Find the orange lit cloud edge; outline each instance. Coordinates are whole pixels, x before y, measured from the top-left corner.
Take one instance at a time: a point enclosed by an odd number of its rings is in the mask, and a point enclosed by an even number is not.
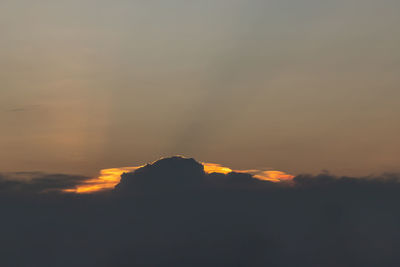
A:
[[[120,181],[122,173],[132,172],[144,166],[143,164],[142,166],[132,167],[127,167],[104,169],[100,171],[100,175],[96,178],[90,179],[75,188],[71,189],[66,189],[62,192],[70,193],[85,194],[98,192],[100,191],[113,189]],[[276,182],[288,181],[292,180],[294,176],[281,171],[271,170],[234,170],[228,167],[223,166],[219,164],[213,163],[206,163],[202,162],[201,164],[204,166],[204,170],[207,174],[214,173],[218,173],[227,174],[231,172],[246,173],[253,175],[254,178],[261,180]]]

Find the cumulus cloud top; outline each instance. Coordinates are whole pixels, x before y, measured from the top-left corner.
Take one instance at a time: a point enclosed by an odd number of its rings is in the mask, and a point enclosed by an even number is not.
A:
[[[75,193],[92,193],[112,189],[117,186],[117,190],[124,190],[123,188],[132,184],[136,187],[146,184],[148,188],[151,182],[154,190],[158,188],[164,188],[179,187],[185,185],[192,184],[195,180],[199,184],[201,180],[206,180],[211,177],[221,177],[217,175],[210,175],[214,173],[237,177],[239,173],[248,174],[243,176],[260,180],[276,182],[289,181],[295,177],[282,171],[270,170],[259,170],[255,169],[249,170],[235,170],[217,163],[199,162],[192,158],[186,158],[182,156],[172,156],[174,157],[165,158],[140,166],[103,169],[98,177],[90,179],[72,188],[65,189],[64,192]],[[234,175],[227,175],[231,173],[237,173]]]

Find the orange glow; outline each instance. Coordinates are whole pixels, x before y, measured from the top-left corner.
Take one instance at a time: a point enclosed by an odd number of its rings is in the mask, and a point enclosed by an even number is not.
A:
[[[81,194],[98,192],[103,190],[112,189],[120,182],[121,175],[127,172],[131,172],[143,166],[139,166],[137,167],[127,167],[117,168],[105,169],[101,170],[99,177],[88,180],[83,184],[77,186],[76,188],[63,190],[64,192],[73,193],[77,193]]]
[[[96,178],[90,179],[86,181],[82,184],[77,186],[76,188],[63,190],[63,192],[71,193],[84,194],[94,193],[100,191],[113,189],[120,181],[122,173],[132,172],[144,166],[143,166],[127,167],[104,169],[100,171],[100,175]],[[208,174],[213,173],[218,173],[227,174],[231,172],[246,173],[253,175],[254,178],[261,180],[276,182],[289,181],[294,178],[294,176],[281,171],[269,170],[259,170],[255,169],[251,170],[232,170],[231,168],[223,166],[219,164],[213,163],[205,163],[203,162],[201,163],[204,167],[204,171]]]
[[[293,179],[295,177],[292,175],[288,174],[284,172],[272,170],[261,171],[255,170],[251,170],[250,172],[246,172],[252,174],[256,179],[275,182],[289,181]]]
[[[218,173],[227,174],[233,171],[232,170],[232,169],[223,166],[219,164],[211,163],[202,163],[204,167],[204,171],[208,174],[213,173]]]
[[[255,169],[251,170],[233,170],[230,168],[223,166],[219,164],[211,163],[205,163],[203,162],[204,167],[204,171],[208,174],[213,173],[218,173],[227,174],[231,172],[246,173],[253,175],[254,178],[261,180],[276,182],[288,181],[293,179],[295,177],[292,175],[288,174],[284,172],[272,170],[259,170]]]

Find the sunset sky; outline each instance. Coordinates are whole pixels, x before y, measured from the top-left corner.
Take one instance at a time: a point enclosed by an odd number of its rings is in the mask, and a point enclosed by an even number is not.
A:
[[[400,260],[400,0],[32,0],[0,0],[0,267],[236,267],[399,267]]]
[[[200,1],[180,0],[131,1],[77,0],[60,1],[2,0],[0,6],[0,172],[37,171],[79,174],[95,177],[101,170],[126,166],[138,166],[165,156],[182,155],[204,162],[214,162],[235,170],[277,170],[292,174],[309,173],[315,174],[325,170],[340,175],[364,175],[400,171],[400,0],[346,0],[328,1],[306,0],[204,0]]]

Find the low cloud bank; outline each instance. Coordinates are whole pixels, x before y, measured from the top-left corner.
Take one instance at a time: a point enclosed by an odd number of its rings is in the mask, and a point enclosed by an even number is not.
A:
[[[42,177],[32,190],[18,184],[16,191],[3,176],[0,180],[0,210],[2,217],[0,224],[0,234],[1,266],[97,266],[284,266],[315,267],[324,266],[337,267],[350,266],[354,267],[399,266],[400,256],[397,250],[400,245],[400,214],[398,210],[400,203],[400,174],[386,174],[374,177],[336,177],[330,174],[310,175],[300,175],[290,180],[278,183],[256,179],[252,174],[231,172],[221,173],[206,172],[201,164],[192,159],[170,158],[155,162],[123,175],[120,183],[115,190],[94,194],[43,193],[23,195],[9,192],[28,190],[39,193],[48,188],[56,189],[67,188],[86,181],[83,177],[59,177],[53,182],[48,181],[49,177]]]
[[[85,176],[76,175],[60,174],[49,174],[38,172],[18,172],[16,173],[0,173],[0,194],[27,194],[52,193],[57,193],[65,189],[78,186],[88,180],[89,178]]]

